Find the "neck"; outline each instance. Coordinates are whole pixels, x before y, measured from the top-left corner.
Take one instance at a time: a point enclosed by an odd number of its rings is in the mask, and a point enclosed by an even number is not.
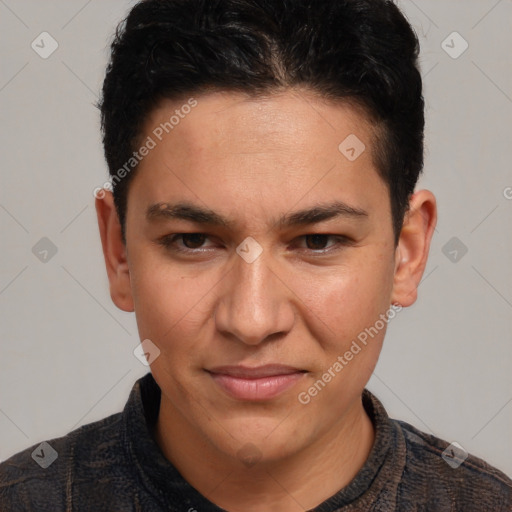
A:
[[[367,460],[375,439],[373,424],[365,411],[360,398],[353,403],[347,412],[332,429],[299,452],[280,460],[261,460],[253,466],[241,466],[240,461],[225,453],[209,442],[168,402],[162,394],[159,416],[155,429],[155,438],[164,455],[177,469],[186,481],[205,497],[218,506],[231,512],[293,512],[312,509],[339,491],[351,481]]]

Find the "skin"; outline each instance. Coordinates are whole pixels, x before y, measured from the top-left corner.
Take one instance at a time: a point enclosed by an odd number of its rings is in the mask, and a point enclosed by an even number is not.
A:
[[[425,189],[414,193],[397,248],[394,244],[388,188],[376,172],[372,157],[374,129],[361,110],[347,104],[326,102],[307,90],[289,90],[257,99],[233,92],[215,92],[196,97],[198,103],[140,163],[129,189],[125,246],[122,241],[121,231],[110,191],[95,201],[112,300],[122,311],[135,311],[141,341],[149,338],[161,351],[150,367],[163,395],[154,436],[164,454],[196,489],[219,506],[232,512],[291,512],[313,508],[348,484],[365,463],[374,441],[374,428],[361,403],[361,394],[377,363],[385,333],[385,327],[306,405],[298,400],[349,348],[360,332],[371,326],[395,303],[407,307],[415,302],[437,219],[435,196]],[[257,366],[270,363],[286,364],[306,371],[291,388],[274,398],[258,402],[233,399],[220,388],[205,369],[221,365]],[[186,201],[232,220],[230,227],[206,225],[188,220],[164,218],[148,220],[145,213],[150,205]],[[282,215],[340,200],[369,214],[360,218],[338,217],[312,224],[284,227],[274,222]],[[141,141],[186,102],[164,101],[148,116]],[[337,148],[349,134],[356,134],[367,149],[352,163]],[[235,250],[249,235],[261,245],[262,255],[249,264]],[[178,238],[170,248],[159,244],[161,237],[179,233],[205,233],[207,238]],[[250,465],[240,453],[254,456]],[[175,247],[188,248],[189,253],[176,252]]]

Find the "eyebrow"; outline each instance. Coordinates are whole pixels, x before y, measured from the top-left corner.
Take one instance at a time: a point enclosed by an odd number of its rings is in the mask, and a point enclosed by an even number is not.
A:
[[[147,208],[146,217],[148,221],[153,222],[158,220],[173,219],[185,220],[200,224],[230,228],[234,227],[235,221],[225,217],[209,209],[200,207],[192,203],[186,202],[179,202],[174,204],[161,202],[152,205]],[[361,219],[368,218],[368,212],[360,208],[351,206],[341,201],[335,201],[331,203],[316,205],[310,208],[284,214],[274,223],[279,228],[281,228],[313,224],[335,218],[342,218]]]

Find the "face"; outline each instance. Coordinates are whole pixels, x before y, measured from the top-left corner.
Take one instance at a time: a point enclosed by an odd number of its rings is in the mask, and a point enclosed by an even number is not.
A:
[[[121,309],[135,311],[141,341],[149,339],[160,351],[150,368],[162,391],[162,407],[219,452],[233,455],[248,442],[261,448],[268,461],[278,459],[303,450],[350,418],[360,403],[360,396],[376,364],[386,329],[385,318],[394,302],[404,303],[405,287],[397,281],[400,248],[395,250],[388,188],[377,173],[372,157],[373,129],[361,112],[346,104],[324,102],[306,91],[291,91],[254,100],[237,93],[214,93],[179,102],[165,101],[148,117],[141,140],[152,147],[141,161],[129,189],[126,223],[126,264],[111,280],[112,297]],[[373,327],[372,336],[360,334]]]

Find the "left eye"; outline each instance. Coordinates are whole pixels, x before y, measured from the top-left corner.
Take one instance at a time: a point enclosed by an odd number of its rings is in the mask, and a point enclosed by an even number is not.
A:
[[[303,238],[306,244],[306,248],[312,250],[322,250],[337,244],[340,242],[335,238],[338,238],[332,235],[320,234],[311,234],[309,235],[305,235],[300,238]],[[333,239],[334,243],[327,247],[326,246],[329,240],[329,239]]]

